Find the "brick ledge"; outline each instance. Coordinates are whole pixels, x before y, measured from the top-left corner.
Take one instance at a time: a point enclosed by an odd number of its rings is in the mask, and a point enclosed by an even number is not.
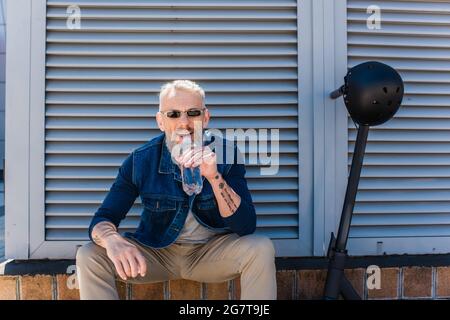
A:
[[[431,267],[450,266],[450,254],[428,254],[426,255],[394,255],[349,257],[346,268],[350,269],[365,268],[370,265],[376,265],[382,268],[416,266]],[[53,275],[66,273],[67,268],[71,265],[75,265],[75,259],[66,259],[54,260],[46,259],[32,260],[6,260],[0,264],[0,275],[36,275],[40,274]],[[276,261],[277,270],[319,270],[327,268],[328,262],[326,258],[322,257],[286,257],[288,258],[278,257]]]

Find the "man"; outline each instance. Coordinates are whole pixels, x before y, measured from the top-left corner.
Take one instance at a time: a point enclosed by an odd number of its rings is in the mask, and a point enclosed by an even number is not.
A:
[[[160,104],[156,119],[159,127],[164,133],[134,151],[125,159],[109,192],[93,218],[89,228],[89,237],[94,241],[79,248],[76,259],[81,299],[118,299],[115,283],[116,276],[130,283],[156,282],[182,278],[202,282],[221,282],[241,276],[241,299],[276,299],[276,276],[273,245],[269,238],[252,234],[256,227],[256,216],[245,178],[245,169],[238,156],[235,144],[230,148],[234,154],[232,163],[217,163],[217,148],[201,147],[179,154],[170,154],[179,145],[184,135],[190,135],[194,139],[195,127],[206,128],[211,116],[204,102],[205,92],[193,81],[177,80],[163,86],[160,93]],[[198,166],[204,179],[202,191],[198,195],[189,196],[183,191],[179,168]],[[143,210],[137,232],[120,235],[117,231],[120,221],[124,218],[138,196],[142,199]],[[224,153],[230,152],[229,144],[223,139]]]

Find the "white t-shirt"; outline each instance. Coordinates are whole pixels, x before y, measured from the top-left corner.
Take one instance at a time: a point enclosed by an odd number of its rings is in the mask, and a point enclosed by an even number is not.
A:
[[[175,243],[205,243],[209,241],[213,237],[218,234],[225,233],[225,231],[219,231],[221,232],[214,231],[205,227],[198,222],[194,216],[191,210],[189,210],[185,223],[181,232]]]

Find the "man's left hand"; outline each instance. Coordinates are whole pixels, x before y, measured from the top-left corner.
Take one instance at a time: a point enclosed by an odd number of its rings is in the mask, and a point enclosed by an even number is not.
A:
[[[180,157],[175,159],[181,166],[188,167],[195,167],[200,166],[200,171],[202,176],[209,180],[213,178],[217,175],[217,157],[215,153],[207,146],[203,147],[194,149],[188,151],[180,156]]]

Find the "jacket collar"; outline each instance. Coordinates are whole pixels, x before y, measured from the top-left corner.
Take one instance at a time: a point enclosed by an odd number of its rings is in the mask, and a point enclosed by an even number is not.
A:
[[[173,174],[175,180],[182,181],[181,177],[181,173],[179,167],[172,160],[171,154],[166,145],[166,140],[165,142],[166,137],[165,136],[161,144],[161,148],[159,166],[159,170],[158,172],[162,174]]]

